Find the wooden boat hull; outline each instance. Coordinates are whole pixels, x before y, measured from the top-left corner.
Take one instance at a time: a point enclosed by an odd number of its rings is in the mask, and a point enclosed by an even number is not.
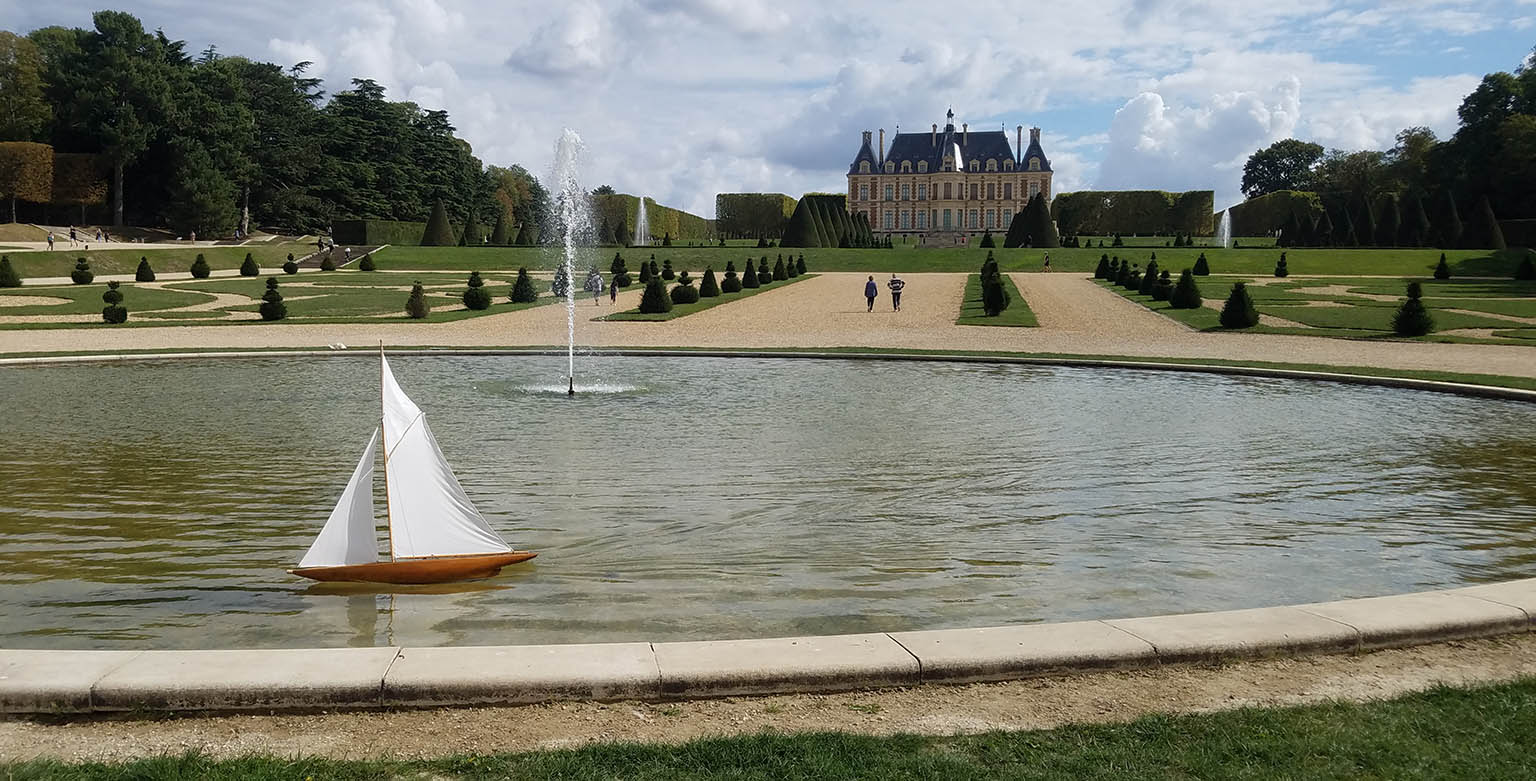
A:
[[[534,558],[538,554],[528,551],[513,551],[505,553],[434,557],[375,562],[354,565],[300,568],[288,571],[293,574],[319,581],[332,582],[344,581],[401,584],[430,584],[489,578],[498,574],[503,567]]]

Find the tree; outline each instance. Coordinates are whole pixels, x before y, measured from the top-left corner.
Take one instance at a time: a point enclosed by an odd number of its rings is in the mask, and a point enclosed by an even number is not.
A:
[[[1288,277],[1288,270],[1286,253],[1282,252],[1278,260],[1273,273],[1273,277],[1282,278]]]
[[[1399,239],[1402,223],[1399,198],[1396,193],[1387,193],[1380,197],[1377,215],[1377,230],[1375,234],[1375,241],[1378,246],[1388,247],[1399,246]]]
[[[781,256],[776,263],[772,270],[772,280],[779,281],[787,280],[789,276],[786,270]]]
[[[1421,336],[1434,331],[1433,319],[1422,301],[1422,288],[1419,282],[1410,282],[1407,287],[1407,297],[1394,316],[1392,322],[1394,332],[1403,336]]]
[[[1193,268],[1192,273],[1197,276],[1208,276],[1210,273],[1208,262],[1206,258],[1205,253],[1201,252],[1197,259]]]
[[[780,247],[816,247],[821,246],[810,204],[809,198],[801,198],[790,217],[782,238],[780,242]]]
[[[293,275],[298,273],[299,268],[293,257],[292,253],[289,253],[285,262],[283,263],[282,268],[285,274]],[[373,270],[370,256],[365,256],[363,260],[370,267],[361,269],[367,271]]]
[[[806,272],[805,256],[801,252],[796,261],[796,267],[798,275],[804,275]]]
[[[466,221],[460,236],[459,246],[478,246],[483,244],[483,238],[481,234],[481,229],[472,211]]]
[[[999,265],[990,250],[979,272],[979,278],[983,311],[988,316],[997,316],[1010,305],[1011,299],[1003,282]]]
[[[21,200],[36,203],[46,203],[52,200],[53,168],[54,152],[50,145],[21,141],[9,142],[0,142],[0,197],[10,200],[10,222],[17,222],[16,201]],[[4,83],[0,80],[0,96],[6,91]],[[4,115],[0,115],[0,125],[5,123]],[[9,33],[0,32],[0,40]],[[0,76],[3,76],[3,65],[0,65]],[[3,108],[3,97],[0,98],[0,108]]]
[[[1167,269],[1163,269],[1157,283],[1153,288],[1152,297],[1154,301],[1168,301],[1173,291],[1174,285],[1170,277],[1170,273]]]
[[[8,31],[0,31],[0,141],[17,141],[28,142],[40,139],[53,114],[45,99],[42,75],[43,64],[40,52],[32,41]]]
[[[1097,279],[1107,279],[1110,273],[1110,269],[1109,258],[1107,254],[1101,252],[1101,257],[1095,269],[1094,276]]]
[[[195,141],[188,140],[176,145],[177,170],[168,192],[168,198],[163,211],[163,217],[172,229],[183,235],[198,233],[210,237],[229,233],[237,226],[236,189],[233,183],[220,171],[205,148]]]
[[[741,284],[743,288],[755,289],[761,286],[752,261],[748,258],[745,263],[745,267],[741,277]]]
[[[699,290],[693,286],[692,280],[685,270],[678,279],[678,284],[671,288],[669,295],[673,304],[688,304],[697,303],[701,296]]]
[[[145,256],[141,256],[141,260],[136,269],[135,278],[135,282],[151,282],[155,281],[155,274]]]
[[[1454,195],[1448,190],[1442,193],[1440,200],[1441,209],[1434,221],[1436,228],[1435,236],[1438,246],[1444,248],[1456,248],[1460,246],[1463,237],[1464,227]]]
[[[508,244],[510,240],[506,208],[497,209],[497,218],[490,237],[490,243],[497,246],[504,246]]]
[[[78,257],[76,263],[70,274],[71,279],[74,284],[89,284],[94,278],[94,274],[90,267],[87,257]]]
[[[1515,280],[1525,281],[1536,280],[1536,250],[1527,250],[1517,266],[1513,276]]]
[[[456,244],[452,227],[447,216],[447,212],[442,199],[437,199],[425,226],[420,246],[452,246]]]
[[[1029,231],[1024,216],[1027,210],[1027,205],[1025,209],[1021,209],[1011,220],[1003,242],[1003,248],[1016,248],[1025,246],[1029,238]]]
[[[1137,287],[1137,292],[1142,295],[1150,295],[1157,280],[1158,263],[1154,260],[1150,260],[1144,273],[1139,280]]]
[[[284,319],[287,313],[286,306],[283,302],[283,297],[279,291],[279,284],[277,278],[269,277],[266,282],[266,289],[262,296],[262,302],[258,308],[262,321],[274,321]]]
[[[990,249],[995,247],[995,241],[989,229],[983,232],[984,233],[978,244],[978,248],[986,248]]]
[[[486,289],[478,271],[472,271],[467,281],[467,288],[461,296],[461,300],[466,308],[472,310],[484,310],[489,308],[492,302],[490,292]]]
[[[595,196],[612,195],[616,194],[615,189],[610,185],[605,184],[597,187],[592,190],[591,194]]]
[[[673,306],[672,299],[668,296],[665,284],[659,276],[649,276],[639,306],[639,312],[647,314],[658,314],[670,312]]]
[[[1480,200],[1474,211],[1464,243],[1468,248],[1502,250],[1507,248],[1502,229],[1495,216],[1488,198],[1485,194]]]
[[[1324,148],[1317,144],[1291,139],[1284,139],[1254,153],[1244,165],[1241,189],[1246,197],[1254,198],[1273,192],[1284,190],[1304,190],[1310,188],[1312,168],[1324,157]]]
[[[515,242],[516,246],[532,246],[535,242],[534,234],[529,223],[523,223],[519,228]]]
[[[699,289],[699,294],[701,298],[706,298],[719,297],[721,290],[711,266],[706,268]]]
[[[775,281],[776,277],[773,276],[768,264],[765,254],[761,259],[757,271],[757,278],[760,285],[765,285]]]
[[[1219,321],[1224,328],[1235,329],[1252,327],[1259,323],[1259,314],[1243,282],[1236,282],[1233,286],[1220,314]]]
[[[569,298],[572,288],[572,282],[569,270],[563,262],[557,268],[551,284],[551,289],[552,295],[556,298]],[[617,282],[619,275],[615,273],[615,284]]]
[[[1028,246],[1039,248],[1055,248],[1060,247],[1059,235],[1051,218],[1049,206],[1043,193],[1038,193],[1028,201],[1023,213],[1028,234]]]
[[[639,263],[640,267],[638,280],[641,285],[648,285],[653,275],[650,269],[650,264],[643,260]]]
[[[673,271],[670,258],[664,260],[660,275],[663,280],[669,281],[673,280],[675,276],[675,272]]]
[[[1451,278],[1452,274],[1447,262],[1446,254],[1443,251],[1440,255],[1439,260],[1433,272],[1434,278],[1438,280],[1445,280]]]
[[[1409,193],[1403,200],[1403,219],[1402,230],[1400,235],[1402,240],[1407,246],[1422,247],[1429,243],[1432,232],[1432,226],[1425,210],[1422,197],[1415,193]]]
[[[1359,217],[1354,223],[1359,241],[1361,246],[1369,246],[1376,243],[1378,237],[1376,219],[1369,195],[1361,199],[1359,206]]]
[[[368,272],[376,271],[376,263],[373,257],[373,252],[369,251],[363,255],[358,262],[357,267],[359,271]]]
[[[720,286],[722,293],[739,293],[742,289],[742,283],[738,276],[732,261],[728,261],[724,274],[724,278]]]
[[[1198,309],[1202,304],[1203,300],[1191,270],[1186,269],[1181,272],[1180,277],[1169,296],[1170,307],[1177,309]]]
[[[198,279],[205,279],[209,277],[211,273],[211,269],[209,265],[206,261],[202,253],[198,253],[194,261],[191,265],[189,271],[192,277]]]
[[[531,303],[537,300],[537,293],[526,267],[520,267],[515,281],[510,292],[510,300],[514,303]]]
[[[8,256],[0,256],[0,288],[13,288],[22,286],[22,280],[19,274],[14,268]]]
[[[102,315],[104,322],[111,324],[119,324],[126,321],[128,312],[122,304],[124,297],[119,288],[120,283],[116,281],[110,281],[101,298],[108,305],[102,309]]]
[[[240,267],[239,272],[241,276],[253,277],[259,275],[260,271],[259,267],[252,254],[248,251]]]
[[[415,319],[425,319],[430,312],[430,306],[425,297],[425,293],[422,284],[418,281],[414,281],[405,308],[408,317]]]
[[[1327,208],[1323,208],[1318,218],[1314,233],[1317,246],[1334,246],[1337,242],[1335,235],[1335,226],[1330,216]]]

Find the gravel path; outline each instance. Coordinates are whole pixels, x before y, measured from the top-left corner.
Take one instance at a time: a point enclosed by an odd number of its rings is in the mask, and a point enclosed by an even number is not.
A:
[[[1087,276],[1055,272],[1012,274],[1041,321],[1039,329],[955,325],[965,273],[909,274],[902,312],[890,312],[888,295],[883,294],[872,314],[863,311],[862,287],[867,274],[826,273],[667,323],[589,321],[598,313],[636,307],[641,292],[635,287],[621,294],[617,306],[578,301],[577,343],[598,347],[651,346],[746,347],[960,349],[1151,357],[1257,360],[1536,377],[1536,354],[1522,346],[1347,340],[1285,335],[1200,333],[1152,313],[1094,284]],[[255,326],[189,326],[93,330],[87,342],[79,331],[64,330],[0,330],[0,353],[80,350],[87,344],[96,351],[193,348],[323,347],[329,344],[415,346],[545,346],[565,343],[565,308],[548,306],[448,323],[387,322],[332,325],[284,323]]]

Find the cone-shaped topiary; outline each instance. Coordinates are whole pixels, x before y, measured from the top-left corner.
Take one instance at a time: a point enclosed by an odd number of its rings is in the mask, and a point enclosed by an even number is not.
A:
[[[265,321],[283,320],[286,316],[286,306],[283,302],[283,298],[278,289],[278,279],[270,276],[266,282],[266,290],[262,296],[262,302],[258,307],[261,318]]]
[[[102,309],[102,315],[104,322],[111,324],[119,324],[125,322],[128,314],[126,308],[122,306],[123,295],[119,290],[119,283],[115,281],[110,281],[102,296],[103,301],[108,305]]]
[[[1105,279],[1112,283],[1117,283],[1119,278],[1120,266],[1120,262],[1117,255],[1111,259]]]
[[[359,261],[357,267],[359,271],[369,272],[376,271],[376,265],[371,252],[363,255]]]
[[[1410,282],[1407,287],[1407,298],[1394,315],[1392,323],[1394,332],[1404,336],[1421,336],[1434,331],[1433,319],[1422,301],[1422,288],[1419,282]]]
[[[1180,277],[1169,296],[1170,308],[1183,309],[1198,309],[1202,304],[1201,294],[1196,284],[1191,269],[1184,269]]]
[[[1209,264],[1203,251],[1198,257],[1192,271],[1193,275],[1205,276],[1210,274]]]
[[[807,273],[804,255],[801,252],[796,262],[796,266],[798,274],[802,275]]]
[[[780,281],[787,280],[789,277],[781,258],[775,265],[772,271],[772,278],[776,281]]]
[[[1144,275],[1140,278],[1137,290],[1140,295],[1151,295],[1152,290],[1157,281],[1158,263],[1154,260],[1150,260]]]
[[[23,284],[21,278],[14,268],[7,256],[0,256],[0,287],[19,287]]]
[[[440,198],[435,203],[426,224],[420,246],[455,246],[457,242],[443,202]]]
[[[490,237],[490,243],[497,246],[505,246],[510,240],[506,208],[498,208],[498,215]]]
[[[1285,252],[1282,252],[1278,260],[1274,270],[1273,275],[1278,278],[1288,277],[1287,257]]]
[[[984,233],[978,245],[981,248],[995,248],[995,240],[989,229],[983,232]]]
[[[671,299],[668,295],[665,284],[658,276],[649,277],[639,305],[639,312],[649,314],[657,314],[671,311],[673,305]],[[642,274],[646,266],[642,263]]]
[[[1153,287],[1152,296],[1153,300],[1158,301],[1168,301],[1172,293],[1174,284],[1170,277],[1170,273],[1167,269],[1163,269],[1157,282]]]
[[[328,272],[335,271],[337,267],[331,255],[328,252],[321,262],[320,267],[320,271]],[[242,267],[242,275],[244,271]]]
[[[664,259],[660,275],[663,280],[670,281],[675,278],[675,274],[670,259]]]
[[[1245,283],[1237,282],[1233,286],[1220,314],[1220,323],[1225,328],[1234,329],[1251,327],[1259,323],[1259,315],[1248,292]]]
[[[154,282],[156,278],[155,274],[146,257],[141,255],[141,260],[136,269],[135,278],[135,282]]]
[[[720,287],[722,293],[739,293],[742,289],[742,282],[738,276],[734,266],[734,262],[728,261],[723,280]]]
[[[792,255],[785,265],[786,273],[789,278],[793,278],[799,276],[799,270]]]
[[[610,274],[618,274],[626,271],[626,263],[622,256],[621,252],[616,252],[614,257],[610,264]]]
[[[672,247],[672,242],[669,232],[664,232],[664,234],[661,246],[664,247]]]
[[[760,286],[754,266],[749,258],[745,263],[745,269],[741,277],[741,287],[754,289]]]
[[[1130,281],[1133,270],[1137,268],[1137,266],[1124,261],[1121,266],[1119,275],[1117,279],[1117,284],[1123,288],[1128,288],[1130,285]]]
[[[757,277],[760,285],[770,284],[775,279],[772,274],[771,269],[769,268],[766,256],[762,256],[760,263],[757,269]]]
[[[1433,275],[1436,280],[1446,280],[1451,278],[1452,274],[1447,262],[1446,254],[1441,252],[1438,263],[1434,270]]]
[[[515,241],[516,246],[532,246],[535,240],[534,233],[531,224],[524,222],[519,228]]]
[[[719,297],[721,290],[711,266],[706,268],[699,289],[699,295],[703,298]]]
[[[1513,276],[1514,280],[1520,280],[1525,281],[1536,280],[1536,250],[1528,250],[1517,266]]]
[[[199,252],[189,270],[192,277],[199,279],[205,279],[210,276],[211,270],[202,253]]]
[[[1480,199],[1471,216],[1463,242],[1468,248],[1502,250],[1506,249],[1507,245],[1500,224],[1496,218],[1486,194]]]
[[[531,303],[537,300],[537,292],[529,275],[526,267],[520,267],[517,276],[510,293],[510,300],[514,303]]]
[[[1093,276],[1097,279],[1107,279],[1110,272],[1110,266],[1108,254],[1102,254]]]
[[[570,293],[571,283],[571,279],[566,265],[562,263],[556,270],[551,287],[552,294],[557,298],[567,298]]]
[[[74,268],[72,270],[70,276],[72,280],[75,284],[89,284],[94,278],[94,274],[90,267],[88,260],[84,257],[79,257]]]
[[[467,288],[460,298],[468,310],[484,310],[490,307],[492,300],[491,294],[484,286],[484,282],[481,278],[478,271],[472,271],[467,281]]]
[[[427,317],[430,311],[430,306],[425,297],[425,293],[421,282],[414,282],[405,306],[406,314],[413,319],[423,319]]]
[[[252,277],[257,276],[261,273],[259,267],[251,253],[248,252],[245,257],[239,269],[240,276]]]

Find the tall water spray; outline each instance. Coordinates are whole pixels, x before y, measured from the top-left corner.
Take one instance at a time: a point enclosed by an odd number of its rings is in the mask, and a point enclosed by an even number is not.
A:
[[[556,204],[556,217],[562,249],[561,267],[557,274],[564,273],[566,282],[566,306],[568,322],[568,393],[574,396],[574,350],[576,270],[577,247],[586,237],[591,225],[589,196],[580,186],[578,180],[578,168],[584,145],[579,135],[567,127],[556,142],[553,170],[553,191]]]
[[[633,237],[633,245],[642,247],[650,245],[651,241],[646,205],[644,196],[639,196],[638,201],[638,209],[636,225]]]
[[[1219,245],[1223,248],[1230,248],[1231,244],[1231,219],[1229,210],[1224,210],[1221,214],[1216,238]]]

